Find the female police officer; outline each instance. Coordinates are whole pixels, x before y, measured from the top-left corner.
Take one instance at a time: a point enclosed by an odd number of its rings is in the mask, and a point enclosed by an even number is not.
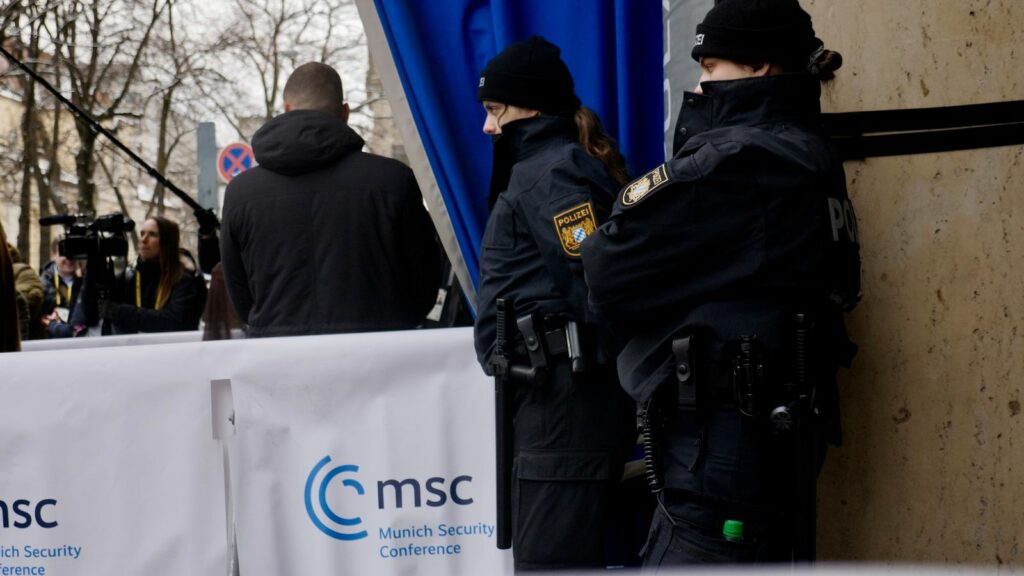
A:
[[[782,561],[794,558],[794,544],[802,533],[805,546],[795,553],[798,560],[813,559],[813,484],[820,453],[813,441],[821,434],[838,441],[838,419],[834,377],[836,368],[853,357],[841,314],[859,298],[859,256],[853,211],[846,194],[844,173],[827,140],[818,132],[820,83],[842,64],[838,54],[824,50],[798,0],[719,0],[698,27],[692,55],[704,69],[698,89],[686,95],[677,128],[675,157],[622,189],[610,218],[582,249],[592,307],[606,316],[626,343],[618,361],[621,383],[642,408],[650,452],[650,480],[660,502],[648,539],[644,564],[650,566],[679,563]]]
[[[580,245],[609,213],[616,189],[627,181],[624,162],[592,113],[581,106],[559,48],[538,36],[511,45],[487,64],[477,92],[487,114],[483,130],[494,137],[494,164],[491,186],[492,210],[483,239],[480,260],[479,313],[474,332],[479,362],[491,374],[497,328],[496,300],[500,298],[511,304],[515,327],[510,329],[511,364],[534,376],[515,380],[514,413],[514,453],[511,525],[516,570],[545,570],[604,565],[608,499],[622,472],[621,452],[628,434],[623,410],[632,411],[620,389],[592,317],[586,307],[586,294],[579,254]],[[529,352],[523,343],[535,344]]]

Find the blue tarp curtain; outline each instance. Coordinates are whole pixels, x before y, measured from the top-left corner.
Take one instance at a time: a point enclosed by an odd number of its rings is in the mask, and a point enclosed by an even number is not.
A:
[[[617,139],[632,173],[643,172],[663,161],[663,79],[662,4],[653,0],[374,0],[412,113],[470,274],[477,281],[480,241],[488,214],[487,199],[492,153],[490,138],[481,132],[485,112],[475,98],[479,75],[488,60],[509,44],[537,33],[557,44],[575,80],[577,94],[585,105],[597,111],[612,137]]]

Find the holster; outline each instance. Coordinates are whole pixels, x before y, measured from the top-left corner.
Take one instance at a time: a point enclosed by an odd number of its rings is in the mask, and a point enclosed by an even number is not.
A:
[[[568,359],[573,375],[585,373],[589,365],[586,342],[577,322],[558,317],[548,316],[535,312],[516,318],[516,327],[522,339],[528,365],[513,366],[512,371],[517,380],[536,385],[544,384],[549,370],[555,363]]]
[[[673,340],[671,344],[674,364],[674,387],[670,381],[664,382],[646,402],[637,405],[637,422],[643,445],[645,477],[652,493],[657,494],[664,489],[663,461],[664,431],[667,419],[680,415],[685,418],[702,419],[701,411],[705,409],[713,396],[706,388],[700,351],[700,338],[694,335],[687,335]],[[701,450],[688,466],[693,469],[700,457]]]
[[[737,410],[744,416],[769,422],[777,432],[787,431],[802,426],[801,422],[813,416],[814,392],[820,359],[812,352],[814,336],[814,323],[808,314],[796,313],[789,329],[789,340],[781,348],[784,352],[773,357],[769,357],[763,344],[755,335],[745,335],[725,346],[731,352],[730,367],[730,382]]]
[[[686,412],[697,412],[703,398],[698,386],[697,363],[697,353],[695,337],[691,335],[678,338],[672,341],[672,349],[675,362],[675,373],[677,384],[677,409]]]
[[[771,400],[771,396],[765,376],[765,371],[762,347],[756,336],[743,335],[735,346],[736,351],[732,359],[730,379],[736,405],[740,413],[745,416],[756,418],[763,414],[766,406]]]
[[[721,358],[711,357],[707,351],[707,342],[702,342],[699,334],[691,334],[674,339],[671,343],[676,387],[675,401],[676,409],[685,413],[697,413],[713,410],[729,410],[736,409],[742,414],[753,417],[764,415],[775,394],[768,389],[765,368],[765,356],[762,345],[755,336],[745,336],[724,346]]]

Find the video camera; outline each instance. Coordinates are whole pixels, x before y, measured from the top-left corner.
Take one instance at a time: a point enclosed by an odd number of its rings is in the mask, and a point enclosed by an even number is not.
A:
[[[124,291],[124,281],[128,252],[127,232],[134,230],[135,222],[120,213],[112,213],[92,218],[85,215],[58,215],[39,218],[40,225],[45,226],[60,224],[65,227],[65,233],[58,245],[58,250],[61,255],[70,259],[87,260],[88,264],[80,293],[87,326],[94,326],[101,320],[98,307],[99,301],[106,301]],[[110,322],[104,321],[100,330],[103,335],[111,333]]]
[[[81,260],[96,257],[105,258],[126,258],[128,253],[128,241],[126,233],[135,229],[135,222],[120,213],[111,213],[91,219],[85,215],[56,215],[39,218],[40,225],[47,226],[58,224],[64,225],[66,230],[64,236],[59,242],[59,254],[70,259]]]

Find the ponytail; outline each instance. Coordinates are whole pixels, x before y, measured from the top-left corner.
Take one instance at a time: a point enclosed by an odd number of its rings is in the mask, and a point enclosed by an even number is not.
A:
[[[783,73],[792,73],[804,71],[821,82],[829,82],[835,78],[834,72],[842,66],[843,59],[840,53],[819,46],[806,60],[785,60],[771,62]],[[761,69],[767,63],[763,61],[737,61],[737,63],[749,66],[755,70]]]
[[[842,66],[843,60],[840,53],[822,48],[813,54],[807,67],[808,72],[817,79],[822,82],[827,82],[831,80],[835,77],[834,72]]]
[[[607,173],[618,186],[622,187],[630,180],[625,161],[618,149],[614,140],[609,137],[595,112],[581,105],[575,113],[575,120],[578,131],[580,144],[587,153],[601,161]]]

